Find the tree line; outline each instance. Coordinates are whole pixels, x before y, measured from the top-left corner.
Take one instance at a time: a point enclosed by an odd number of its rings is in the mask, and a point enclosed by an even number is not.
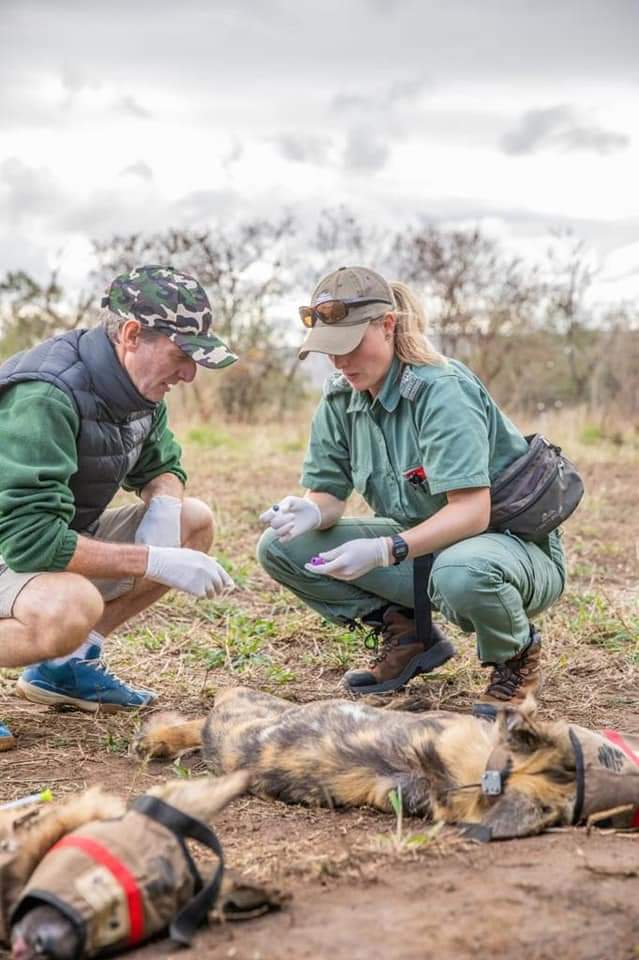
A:
[[[424,298],[433,338],[443,353],[465,361],[508,409],[523,411],[578,405],[636,418],[639,411],[639,321],[636,309],[626,304],[595,304],[590,295],[595,276],[585,244],[572,236],[549,236],[547,254],[535,264],[511,253],[500,242],[478,229],[449,229],[427,224],[412,225],[394,233],[363,224],[344,208],[323,211],[312,228],[288,215],[200,229],[172,228],[153,234],[135,233],[92,242],[95,267],[81,291],[63,289],[56,269],[41,283],[24,271],[7,272],[0,282],[0,358],[8,356],[58,332],[97,323],[101,296],[113,276],[144,262],[168,264],[197,276],[208,292],[212,304],[215,330],[243,360],[217,378],[198,378],[193,390],[198,415],[206,419],[220,406],[227,416],[248,420],[281,412],[302,397],[309,386],[294,349],[303,336],[295,304],[305,302],[320,275],[344,264],[365,263],[412,285]]]

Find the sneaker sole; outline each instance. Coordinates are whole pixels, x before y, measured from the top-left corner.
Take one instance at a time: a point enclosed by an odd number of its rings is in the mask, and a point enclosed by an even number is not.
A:
[[[122,712],[132,712],[150,707],[156,703],[156,697],[146,703],[135,707],[128,707],[115,704],[93,702],[47,691],[29,683],[20,678],[16,684],[16,690],[19,696],[31,702],[53,706],[70,706],[89,713],[103,713],[108,714]]]
[[[456,654],[456,649],[450,641],[444,640],[437,643],[409,662],[400,675],[382,683],[362,686],[352,686],[345,681],[344,687],[353,695],[363,695],[401,690],[411,680],[419,674],[428,673],[441,666]]]

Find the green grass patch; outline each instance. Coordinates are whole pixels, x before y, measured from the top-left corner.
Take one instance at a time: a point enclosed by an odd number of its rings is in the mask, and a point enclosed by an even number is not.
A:
[[[214,555],[218,561],[230,575],[238,587],[242,588],[246,587],[251,576],[255,575],[256,563],[252,559],[234,560],[225,552],[217,550]]]
[[[234,610],[225,617],[221,625],[218,620],[214,647],[197,642],[190,645],[189,650],[190,656],[197,662],[202,663],[207,671],[222,668],[230,669],[235,672],[243,672],[250,668],[269,666],[273,663],[270,654],[263,649],[264,645],[276,637],[276,625],[272,620],[264,618],[254,618],[241,611]]]
[[[589,446],[595,445],[600,443],[606,438],[601,427],[595,424],[585,424],[579,435],[580,442]]]
[[[213,448],[228,445],[231,439],[230,435],[223,432],[218,431],[211,427],[204,425],[189,430],[185,436],[185,442],[205,448]]]
[[[639,662],[639,614],[613,605],[604,595],[595,593],[585,593],[571,597],[576,611],[571,618],[571,625],[584,635],[585,642],[592,645],[604,647],[612,652],[626,654],[635,662]]]

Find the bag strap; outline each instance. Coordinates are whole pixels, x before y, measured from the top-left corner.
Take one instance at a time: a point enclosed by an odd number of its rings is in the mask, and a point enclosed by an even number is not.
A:
[[[204,823],[155,797],[143,796],[134,801],[132,808],[156,821],[173,832],[177,838],[184,852],[189,869],[194,878],[196,894],[177,914],[171,923],[169,932],[172,940],[178,944],[189,946],[196,930],[204,921],[217,899],[220,891],[224,867],[223,851],[219,841],[214,832]],[[217,869],[208,883],[204,885],[185,842],[185,838],[196,840],[213,851],[218,858],[219,862]]]
[[[433,554],[426,554],[414,559],[413,566],[414,603],[417,640],[427,649],[433,646],[432,627],[432,611],[430,598],[428,592],[428,587],[434,559]]]

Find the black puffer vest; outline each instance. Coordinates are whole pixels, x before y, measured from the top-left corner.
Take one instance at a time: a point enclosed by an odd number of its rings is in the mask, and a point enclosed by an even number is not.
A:
[[[69,482],[76,504],[74,519],[69,526],[76,531],[87,531],[107,506],[138,459],[145,440],[152,428],[153,413],[158,405],[146,399],[138,392],[118,358],[112,345],[101,327],[88,330],[77,330],[47,340],[33,348],[15,355],[0,366],[0,391],[16,383],[28,381],[46,381],[64,391],[73,401],[80,419],[77,443],[78,469]]]

